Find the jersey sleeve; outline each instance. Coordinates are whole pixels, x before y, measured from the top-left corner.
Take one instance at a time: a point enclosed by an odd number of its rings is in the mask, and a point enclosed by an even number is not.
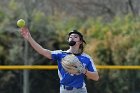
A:
[[[92,72],[96,72],[97,70],[94,64],[94,62],[92,58],[90,56],[89,60],[89,64],[87,65],[87,69]]]
[[[51,51],[52,59],[54,61],[60,60],[62,54],[62,50],[54,50],[56,51]]]

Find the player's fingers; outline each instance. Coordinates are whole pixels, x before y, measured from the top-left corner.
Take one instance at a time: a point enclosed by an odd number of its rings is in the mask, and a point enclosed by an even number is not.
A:
[[[30,33],[29,32],[28,28],[24,27],[20,29],[22,30],[19,32],[26,34]]]
[[[24,31],[19,32],[21,33],[21,34],[24,38],[28,38],[28,32]]]
[[[23,31],[27,31],[28,33],[28,28],[24,27],[23,27],[19,30],[22,32]]]

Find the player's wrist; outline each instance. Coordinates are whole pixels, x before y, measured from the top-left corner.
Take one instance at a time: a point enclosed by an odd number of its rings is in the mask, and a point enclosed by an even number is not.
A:
[[[86,75],[87,73],[87,69],[84,69],[83,74]]]

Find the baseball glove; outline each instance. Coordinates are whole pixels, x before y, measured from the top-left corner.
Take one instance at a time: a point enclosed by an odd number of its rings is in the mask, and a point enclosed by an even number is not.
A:
[[[65,70],[66,71],[71,74],[75,74],[78,75],[82,73],[85,73],[85,68],[84,67],[77,57],[73,54],[70,54],[66,56],[62,59],[62,66]]]

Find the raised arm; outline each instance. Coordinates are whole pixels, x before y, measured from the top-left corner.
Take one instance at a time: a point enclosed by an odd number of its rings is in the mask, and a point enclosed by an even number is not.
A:
[[[53,58],[51,56],[51,51],[46,49],[45,49],[36,42],[32,37],[28,29],[29,28],[23,27],[25,28],[21,28],[20,31],[21,34],[30,44],[38,53],[48,58],[49,59]]]

